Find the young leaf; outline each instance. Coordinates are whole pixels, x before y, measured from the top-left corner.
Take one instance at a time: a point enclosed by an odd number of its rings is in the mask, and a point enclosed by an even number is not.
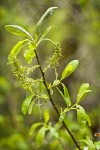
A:
[[[32,36],[24,29],[22,27],[15,25],[7,25],[5,26],[6,30],[15,35],[22,36],[24,36],[32,40],[33,40]]]
[[[69,94],[67,89],[65,85],[63,84],[62,83],[63,86],[64,94],[61,92],[63,91],[61,91],[57,88],[60,93],[62,96],[65,102],[68,106],[71,106],[71,102]]]
[[[83,83],[80,87],[77,97],[77,103],[78,103],[84,99],[86,97],[87,93],[91,92],[91,90],[89,88],[89,84],[87,83]]]
[[[76,70],[77,67],[79,63],[79,60],[74,60],[70,62],[65,68],[62,74],[61,79],[61,80],[67,77]]]
[[[91,125],[91,122],[89,117],[86,113],[84,109],[84,108],[79,105],[76,105],[77,111],[77,118],[79,123],[82,127],[83,129],[85,127],[87,122],[88,122],[89,126]]]
[[[22,105],[21,110],[24,115],[26,115],[27,111],[28,113],[29,106],[33,97],[33,95],[31,95],[25,99]]]
[[[16,57],[20,50],[29,40],[26,39],[26,40],[19,41],[13,48],[11,51],[11,52],[8,57],[9,59],[14,56]]]
[[[41,125],[43,125],[43,123],[39,122],[41,123],[36,123],[32,125],[29,131],[29,135],[32,136],[33,132],[34,134],[35,129]]]
[[[87,138],[79,141],[82,141],[87,144],[87,145],[89,148],[89,150],[96,150],[96,147],[95,146],[88,136],[86,137]]]
[[[31,44],[30,45],[29,43],[28,48],[29,49],[25,50],[24,55],[25,59],[29,65],[32,61],[32,60],[35,56],[35,46]]]
[[[49,27],[44,31],[39,40],[38,44],[41,42],[50,31],[52,27],[51,25],[50,27]]]
[[[40,146],[41,146],[42,142],[43,142],[46,130],[47,130],[45,126],[43,126],[39,131],[37,134],[36,139],[36,144]]]
[[[50,117],[49,114],[48,110],[47,109],[44,113],[44,118],[46,124],[48,122]]]
[[[35,53],[32,49],[30,50],[25,50],[24,56],[26,61],[27,61],[28,65],[29,64],[32,62],[32,58],[35,57]]]
[[[54,12],[54,10],[58,8],[59,7],[51,7],[48,9],[47,10],[40,19],[37,24],[37,31],[36,31],[38,36],[39,35],[40,35],[42,31],[41,32],[43,24],[45,20],[48,16]]]
[[[71,102],[69,94],[67,87],[63,84],[61,85],[63,85],[64,95],[64,99],[67,105],[70,106],[71,106]]]
[[[34,103],[34,99],[30,104],[28,110],[28,114],[31,114],[32,112],[33,107]]]

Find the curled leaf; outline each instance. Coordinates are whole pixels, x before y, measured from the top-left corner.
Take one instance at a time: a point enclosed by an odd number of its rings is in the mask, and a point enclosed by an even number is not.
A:
[[[59,7],[51,7],[48,9],[47,10],[40,19],[37,24],[37,35],[40,35],[42,31],[40,30],[42,30],[42,26],[46,18],[54,12],[54,10],[58,8]]]

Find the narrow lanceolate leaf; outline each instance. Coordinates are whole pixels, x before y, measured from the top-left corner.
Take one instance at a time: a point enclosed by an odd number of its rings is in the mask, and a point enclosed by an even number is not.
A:
[[[51,7],[48,9],[47,10],[40,19],[37,24],[37,32],[36,30],[38,36],[39,35],[40,35],[42,31],[42,27],[44,22],[46,18],[54,12],[54,10],[58,8],[59,7]]]
[[[51,26],[47,28],[43,33],[40,38],[38,43],[40,43],[46,36],[50,31],[52,27],[53,26]]]
[[[22,105],[21,110],[24,115],[26,115],[27,111],[28,113],[29,106],[32,100],[33,96],[34,95],[31,95],[25,99]]]
[[[86,113],[84,109],[84,108],[79,105],[76,105],[77,111],[77,118],[79,123],[82,127],[82,128],[86,127],[86,123],[88,122],[89,127],[91,124],[91,122],[89,117]]]
[[[44,115],[44,119],[46,124],[48,122],[50,117],[49,114],[48,110],[45,110]]]
[[[28,114],[31,114],[32,112],[33,107],[34,103],[34,99],[30,104],[28,110]]]
[[[64,93],[60,90],[57,88],[63,98],[65,102],[68,106],[71,106],[71,102],[70,98],[69,93],[65,85],[63,84],[62,83],[63,87]]]
[[[7,25],[5,26],[6,30],[15,35],[22,36],[29,38],[29,39],[33,40],[32,36],[23,28],[19,26],[15,25]]]
[[[43,126],[38,132],[36,138],[36,144],[40,146],[41,146],[42,143],[44,139],[46,130],[47,130],[45,126]]]
[[[79,63],[79,60],[74,60],[70,62],[65,68],[62,74],[61,79],[61,80],[67,77],[75,71]]]
[[[77,101],[78,103],[84,99],[86,97],[87,93],[91,92],[90,87],[89,89],[89,84],[87,83],[83,83],[80,87],[77,97]]]
[[[20,41],[15,45],[11,51],[11,52],[8,57],[9,60],[10,58],[15,56],[16,57],[19,52],[24,45],[30,40],[26,39],[21,41]]]
[[[67,87],[63,84],[61,85],[63,85],[64,95],[64,99],[67,105],[70,106],[71,106],[71,102],[69,94]]]
[[[39,122],[41,123],[36,123],[32,125],[29,131],[29,135],[32,136],[33,132],[34,134],[35,129],[41,125],[43,125],[43,123]]]

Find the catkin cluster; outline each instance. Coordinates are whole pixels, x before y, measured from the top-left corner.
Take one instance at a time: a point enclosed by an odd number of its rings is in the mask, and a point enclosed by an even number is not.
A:
[[[53,55],[49,58],[49,66],[52,67],[56,68],[56,66],[59,66],[59,60],[62,56],[61,51],[62,50],[60,44],[58,43],[57,42],[54,46],[54,51]]]

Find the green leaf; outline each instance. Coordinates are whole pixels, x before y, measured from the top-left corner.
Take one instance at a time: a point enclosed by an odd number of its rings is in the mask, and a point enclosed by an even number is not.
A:
[[[27,61],[28,65],[29,64],[33,61],[32,60],[35,56],[35,52],[32,50],[25,50],[24,56],[26,61]]]
[[[44,119],[46,124],[48,122],[50,117],[49,114],[48,110],[45,110],[44,115]]]
[[[32,61],[32,60],[35,56],[35,48],[31,45],[33,44],[29,44],[28,48],[29,49],[25,50],[24,55],[25,59],[29,65]]]
[[[63,98],[64,98],[64,94],[62,92],[58,87],[57,89]]]
[[[30,104],[28,110],[28,114],[31,114],[32,112],[33,107],[34,103],[34,99]]]
[[[16,57],[20,50],[29,40],[26,39],[26,40],[19,41],[13,48],[11,51],[11,52],[8,57],[8,59],[9,59],[15,56]]]
[[[84,109],[84,108],[79,105],[76,105],[77,111],[77,118],[79,123],[82,127],[82,128],[86,127],[86,123],[88,122],[89,127],[91,124],[91,122],[89,117],[86,113]]]
[[[70,106],[71,106],[71,102],[69,94],[67,87],[63,84],[61,85],[63,85],[64,95],[64,99],[67,105]]]
[[[95,146],[88,136],[86,137],[87,138],[79,141],[82,141],[87,144],[87,145],[89,148],[89,150],[96,150],[96,147]]]
[[[77,103],[78,103],[84,99],[86,97],[87,93],[91,92],[91,90],[89,88],[89,84],[87,83],[83,83],[80,87],[77,97]]]
[[[32,125],[29,131],[29,135],[32,136],[33,132],[34,134],[35,129],[41,125],[43,125],[43,123],[39,122],[41,123],[36,123]]]
[[[61,85],[63,85],[64,95],[62,92],[59,88],[57,88],[63,98],[65,102],[68,106],[71,106],[71,102],[68,90],[64,84]]]
[[[28,113],[29,106],[33,97],[33,95],[31,95],[25,99],[22,105],[21,110],[24,115],[26,115],[27,111]]]
[[[24,29],[22,27],[15,25],[7,25],[5,26],[6,30],[15,35],[22,36],[24,36],[32,40],[33,40],[32,36]]]
[[[40,19],[37,24],[37,32],[36,30],[38,36],[39,35],[42,33],[42,27],[44,22],[46,18],[54,12],[54,10],[58,8],[59,7],[51,7],[48,9],[47,10]]]
[[[53,26],[49,26],[43,33],[40,38],[38,44],[41,42],[50,31],[52,27]]]
[[[43,126],[38,132],[36,138],[36,144],[40,146],[42,143],[44,139],[46,130],[47,130],[45,126]]]
[[[62,74],[61,79],[61,80],[67,77],[75,71],[79,63],[79,60],[74,60],[70,62],[65,68]]]

